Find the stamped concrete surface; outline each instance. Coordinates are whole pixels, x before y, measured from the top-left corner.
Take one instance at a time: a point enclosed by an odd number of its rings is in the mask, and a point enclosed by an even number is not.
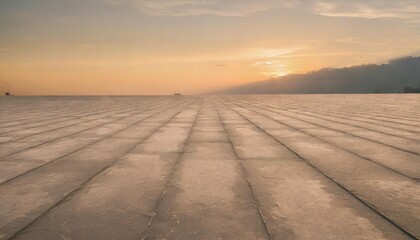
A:
[[[149,96],[103,97],[0,97],[0,239],[246,239],[420,239],[420,95],[400,94],[376,95],[261,95],[239,96]]]

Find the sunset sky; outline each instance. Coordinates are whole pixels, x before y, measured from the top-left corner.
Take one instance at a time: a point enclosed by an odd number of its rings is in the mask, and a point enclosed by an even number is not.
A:
[[[95,94],[172,94],[177,91],[186,94],[193,94],[294,73],[302,73],[327,67],[342,67],[367,63],[384,63],[389,59],[410,55],[420,55],[420,0],[334,0],[224,0],[12,0],[0,0],[0,88],[2,92],[9,91],[17,95]]]

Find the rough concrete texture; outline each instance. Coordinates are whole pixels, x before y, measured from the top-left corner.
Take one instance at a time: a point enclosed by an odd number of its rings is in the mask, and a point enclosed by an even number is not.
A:
[[[284,95],[220,96],[58,97],[0,97],[0,239],[253,239],[420,239],[420,95],[397,95]]]

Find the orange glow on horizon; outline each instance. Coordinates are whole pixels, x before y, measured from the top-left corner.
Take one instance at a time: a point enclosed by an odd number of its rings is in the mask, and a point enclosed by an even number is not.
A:
[[[393,58],[417,53],[419,44],[417,18],[406,15],[382,19],[381,10],[396,9],[394,5],[381,6],[365,1],[365,7],[376,11],[368,16],[355,12],[346,13],[341,10],[342,15],[330,12],[331,8],[320,11],[315,3],[300,1],[281,4],[274,0],[248,1],[234,1],[227,3],[223,1],[209,0],[210,4],[193,4],[184,1],[169,4],[167,0],[158,0],[152,5],[142,0],[137,1],[119,0],[112,1],[104,0],[87,1],[76,3],[41,0],[36,4],[29,0],[22,0],[18,2],[6,1],[0,9],[0,21],[2,25],[0,37],[0,92],[9,91],[17,95],[50,95],[73,94],[93,95],[156,94],[171,94],[176,91],[185,94],[195,94],[296,73],[304,73],[326,67],[342,67],[361,64],[380,63]],[[352,3],[341,6],[338,2],[330,6],[340,9]],[[397,9],[395,14],[401,14]]]

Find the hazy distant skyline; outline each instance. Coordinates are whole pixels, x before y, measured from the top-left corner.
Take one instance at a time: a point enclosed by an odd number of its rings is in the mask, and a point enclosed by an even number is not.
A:
[[[380,63],[396,57],[420,54],[420,0],[393,1],[389,0],[354,1],[298,0],[281,1],[269,0],[153,0],[0,0],[0,90],[22,95],[27,94],[169,94],[176,92],[190,94],[257,81],[292,73],[301,73],[327,67],[341,67],[366,63]]]

